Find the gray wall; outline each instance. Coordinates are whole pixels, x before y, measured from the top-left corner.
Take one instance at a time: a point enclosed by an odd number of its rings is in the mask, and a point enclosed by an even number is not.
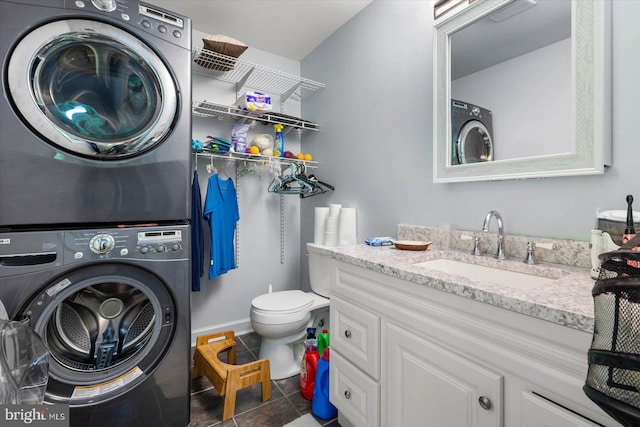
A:
[[[358,208],[358,237],[360,241],[369,236],[395,236],[398,223],[435,226],[447,224],[469,230],[480,230],[485,213],[492,209],[498,210],[504,219],[506,233],[536,236],[589,240],[597,209],[625,209],[625,194],[635,194],[640,208],[640,151],[635,130],[640,82],[637,76],[640,58],[637,52],[637,42],[640,38],[640,2],[628,0],[613,0],[613,166],[603,175],[472,183],[434,184],[432,180],[432,118],[433,36],[432,1],[374,1],[303,60],[302,76],[327,83],[327,88],[301,105],[303,116],[320,124],[321,132],[303,138],[303,150],[312,152],[321,165],[317,175],[336,185],[336,191],[326,196],[315,197],[301,204],[301,243],[313,240],[313,207],[339,202]],[[306,268],[303,261],[301,269],[304,283]]]

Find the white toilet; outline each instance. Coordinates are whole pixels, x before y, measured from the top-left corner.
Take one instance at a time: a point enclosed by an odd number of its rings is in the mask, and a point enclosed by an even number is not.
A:
[[[322,255],[319,251],[320,246],[307,243],[309,266],[310,284],[313,292],[304,292],[300,290],[294,290],[274,292],[261,295],[253,299],[250,314],[251,325],[256,333],[261,336],[260,358],[269,358],[272,379],[287,378],[300,373],[300,364],[304,348],[303,342],[306,336],[306,327],[316,327],[319,334],[323,329],[329,329],[329,304],[330,278],[329,257]]]

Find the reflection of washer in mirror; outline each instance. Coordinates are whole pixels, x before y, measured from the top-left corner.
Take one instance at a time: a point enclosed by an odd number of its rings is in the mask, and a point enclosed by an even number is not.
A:
[[[451,164],[454,165],[489,161],[493,160],[493,140],[492,111],[464,102],[452,99],[451,104],[452,136],[452,151]]]

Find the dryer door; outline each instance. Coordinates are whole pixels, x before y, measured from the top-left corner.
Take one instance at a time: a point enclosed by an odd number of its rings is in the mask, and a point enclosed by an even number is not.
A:
[[[109,24],[79,19],[70,19],[48,23],[35,29],[19,41],[8,62],[8,88],[15,107],[22,119],[49,142],[65,151],[91,158],[111,160],[138,155],[151,149],[162,141],[170,132],[177,113],[177,100],[176,85],[166,65],[152,49],[133,35]]]
[[[490,132],[482,122],[475,120],[471,120],[464,125],[460,131],[455,141],[454,158],[454,163],[461,164],[481,162],[491,161],[493,157],[493,145]]]
[[[33,328],[43,339],[51,354],[48,386],[45,398],[46,402],[82,405],[111,399],[132,389],[150,375],[165,355],[173,339],[175,327],[174,319],[175,305],[164,282],[146,270],[121,263],[109,263],[82,267],[54,281],[31,300],[18,317],[28,317]]]

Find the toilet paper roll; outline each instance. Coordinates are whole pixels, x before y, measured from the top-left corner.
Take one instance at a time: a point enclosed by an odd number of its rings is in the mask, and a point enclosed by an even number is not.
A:
[[[339,217],[337,216],[333,216],[329,215],[326,219],[326,226],[325,231],[327,232],[334,233],[337,235],[339,231],[338,227],[339,221]]]
[[[356,227],[356,208],[341,208],[339,216],[338,227],[338,245],[353,245],[357,244]]]
[[[337,246],[338,244],[338,234],[335,232],[326,231],[325,234],[324,246]]]
[[[315,207],[314,228],[314,243],[320,245],[324,245],[325,234],[326,230],[326,220],[329,215],[329,207]]]
[[[330,213],[329,214],[330,217],[338,217],[339,215],[340,210],[342,207],[342,205],[340,204],[329,204]]]

